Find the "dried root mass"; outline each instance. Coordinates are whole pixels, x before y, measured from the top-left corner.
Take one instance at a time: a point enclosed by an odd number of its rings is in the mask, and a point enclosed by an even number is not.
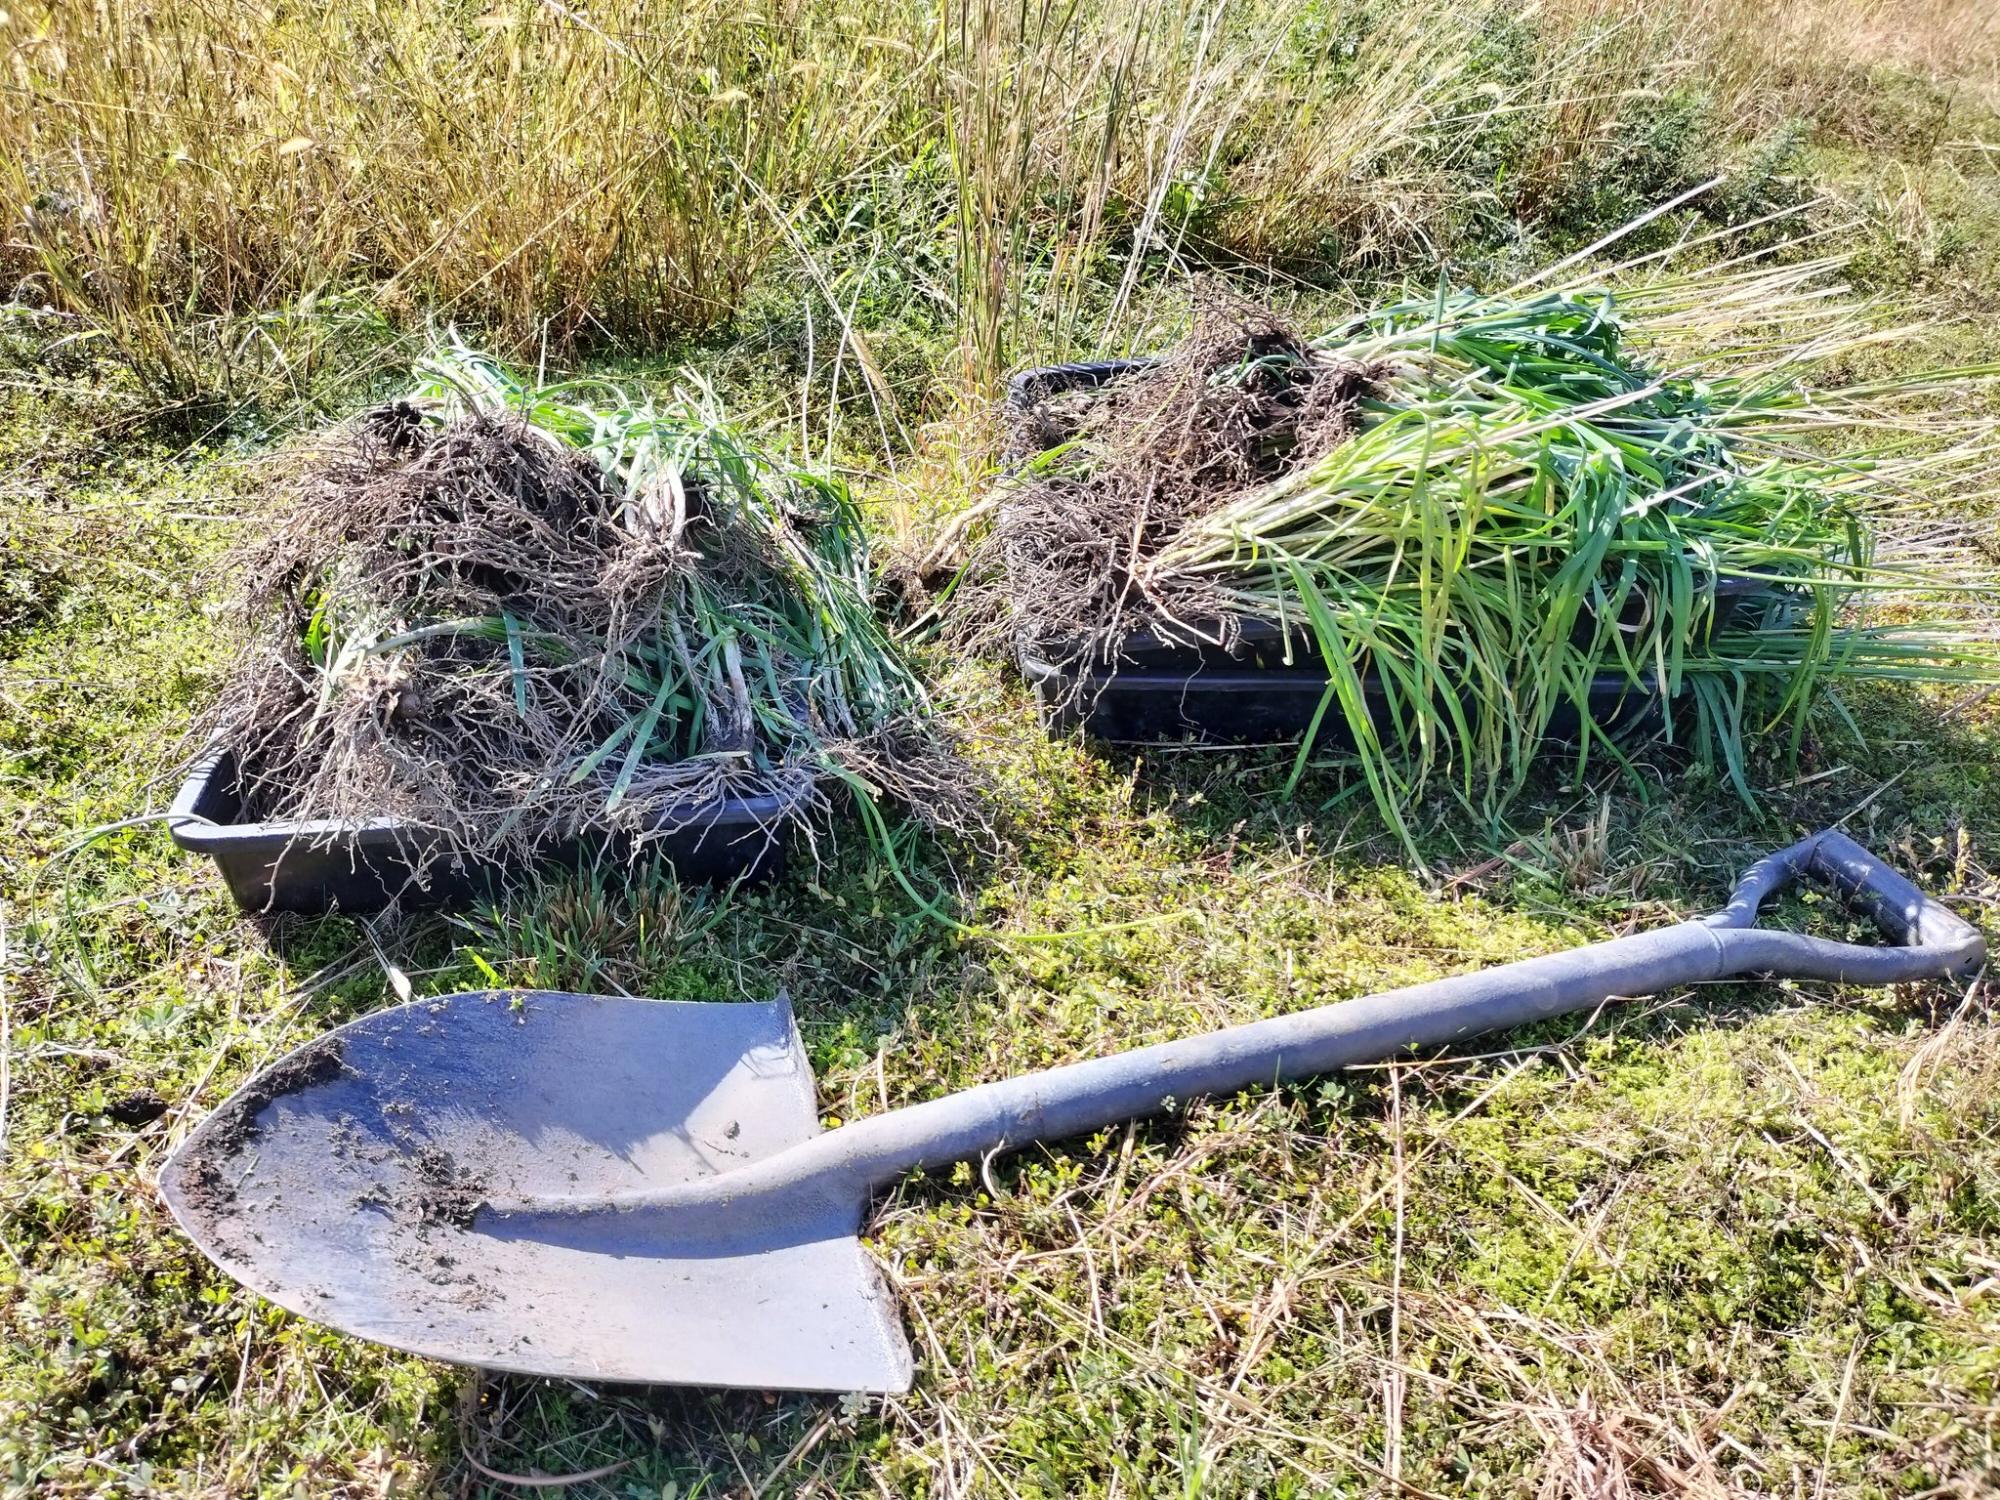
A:
[[[1125,374],[1081,388],[1030,382],[1009,403],[1009,443],[1017,474],[999,511],[994,542],[1004,571],[1005,614],[1013,628],[1045,648],[1108,659],[1124,639],[1141,630],[1167,640],[1213,639],[1229,631],[1236,615],[1228,599],[1201,577],[1157,571],[1151,560],[1190,523],[1322,456],[1352,432],[1374,373],[1367,365],[1313,348],[1270,312],[1213,290],[1204,299],[1190,335],[1171,351]]]

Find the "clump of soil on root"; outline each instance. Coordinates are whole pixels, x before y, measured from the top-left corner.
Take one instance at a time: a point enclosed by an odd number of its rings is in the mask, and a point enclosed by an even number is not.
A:
[[[286,484],[272,528],[229,559],[251,642],[198,742],[232,750],[250,818],[351,823],[390,816],[432,833],[433,859],[504,849],[522,857],[591,831],[629,836],[634,848],[696,820],[727,796],[774,796],[785,817],[816,809],[828,770],[852,769],[947,827],[979,822],[968,772],[927,719],[923,691],[866,612],[867,564],[851,502],[835,482],[789,469],[699,419],[642,409],[632,436],[608,445],[536,424],[547,402],[515,389],[536,422],[503,405],[401,401],[370,412],[320,441]],[[600,414],[563,406],[570,427],[589,434]]]
[[[1015,476],[1000,501],[990,555],[971,572],[998,580],[1004,608],[972,611],[989,625],[1003,616],[1009,631],[1048,650],[1109,660],[1121,642],[1144,630],[1167,640],[1230,639],[1236,626],[1223,599],[1197,578],[1150,571],[1146,564],[1189,522],[1322,457],[1351,433],[1373,377],[1369,368],[1310,346],[1274,314],[1219,291],[1205,292],[1189,337],[1146,367],[1086,389],[1047,385],[1019,393],[1009,404],[1009,456]]]

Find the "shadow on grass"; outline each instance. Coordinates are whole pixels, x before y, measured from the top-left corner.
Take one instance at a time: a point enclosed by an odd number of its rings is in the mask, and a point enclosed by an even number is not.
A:
[[[1669,854],[1681,870],[1677,891],[1698,902],[1710,884],[1718,900],[1744,864],[1806,831],[1839,825],[1919,868],[1929,862],[1909,841],[1920,833],[1949,840],[1965,830],[2000,829],[2000,711],[1973,695],[1945,707],[1907,686],[1868,685],[1847,695],[1848,720],[1821,712],[1795,760],[1785,760],[1780,745],[1757,746],[1751,765],[1754,807],[1720,773],[1697,766],[1690,752],[1657,739],[1625,745],[1629,774],[1598,753],[1579,776],[1574,746],[1552,745],[1499,816],[1484,819],[1442,786],[1406,813],[1424,877],[1442,895],[1505,881],[1556,883],[1575,895],[1619,888],[1598,878],[1620,856],[1648,865]],[[1097,747],[1108,762],[1130,770],[1148,808],[1168,813],[1191,833],[1224,850],[1294,848],[1306,836],[1326,857],[1358,865],[1409,866],[1409,854],[1375,806],[1355,764],[1314,760],[1289,799],[1283,796],[1296,748],[1282,745],[1227,751],[1174,745]]]

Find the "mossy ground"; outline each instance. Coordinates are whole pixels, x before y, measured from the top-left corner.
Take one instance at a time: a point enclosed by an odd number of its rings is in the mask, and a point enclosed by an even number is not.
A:
[[[877,1208],[867,1235],[899,1293],[920,1366],[914,1394],[889,1401],[644,1391],[474,1376],[349,1341],[241,1293],[175,1233],[151,1186],[166,1152],[228,1091],[287,1048],[390,1000],[389,963],[423,995],[493,983],[709,998],[793,995],[831,1120],[1124,1046],[1562,948],[1711,908],[1754,854],[1834,821],[1990,927],[2000,895],[2000,701],[1872,691],[1849,703],[1866,744],[1829,720],[1755,813],[1663,751],[1641,776],[1574,786],[1552,765],[1498,835],[1440,805],[1416,822],[1427,868],[1416,872],[1336,767],[1281,800],[1287,752],[1121,754],[1043,735],[1021,686],[995,667],[954,664],[946,675],[992,770],[1025,809],[1022,848],[1004,865],[956,860],[911,840],[902,857],[966,919],[1004,934],[1161,920],[1055,944],[957,937],[916,910],[853,825],[770,889],[722,896],[651,873],[524,887],[494,910],[372,934],[343,919],[258,930],[153,821],[78,840],[166,805],[172,745],[218,681],[224,640],[209,576],[266,441],[201,441],[142,422],[114,372],[33,362],[0,396],[0,466],[13,501],[0,533],[0,895],[6,930],[0,1205],[0,1486],[15,1495],[519,1494],[499,1476],[600,1473],[563,1493],[624,1498],[740,1494],[1989,1494],[2000,1472],[2000,1042],[1987,987],[1708,986],[1496,1038],[1477,1054],[1403,1059],[902,1184]],[[1979,346],[1992,327],[1995,167],[1966,157],[1902,172],[1894,91],[1880,109],[1890,146],[1828,146],[1816,162],[1868,207],[1881,293],[1952,298],[1985,318],[1937,346]],[[933,427],[927,454],[872,492],[885,528],[910,504],[961,504],[978,475]],[[705,360],[751,406],[792,374],[766,357],[789,338],[753,316]],[[921,372],[951,357],[887,313],[881,344]],[[167,1112],[137,1128],[114,1123],[114,1106],[152,1090]],[[1823,903],[1794,902],[1790,918],[1832,921]]]

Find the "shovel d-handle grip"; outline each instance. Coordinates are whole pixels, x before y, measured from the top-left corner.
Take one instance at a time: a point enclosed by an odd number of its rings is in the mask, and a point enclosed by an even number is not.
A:
[[[1885,983],[1974,971],[1984,960],[1984,941],[1979,931],[1924,893],[1841,831],[1828,829],[1760,861],[1742,876],[1725,908],[1705,920],[1716,928],[1748,930],[1765,900],[1805,878],[1823,882],[1870,917],[1891,948],[1872,947],[1778,932],[1759,933],[1761,939],[1781,941],[1786,958],[1773,957],[1772,972],[1799,977],[1834,977],[1862,983]],[[1839,966],[1840,973],[1826,973],[1827,964]]]
[[[499,1213],[675,1209],[733,1219],[780,1221],[803,1204],[850,1204],[857,1221],[870,1191],[912,1170],[936,1168],[1036,1142],[1076,1136],[1172,1108],[1179,1102],[1304,1078],[1595,1007],[1614,997],[1632,997],[1751,973],[1879,985],[1966,973],[1984,960],[1981,935],[1840,833],[1828,831],[1763,860],[1743,877],[1726,908],[1712,917],[996,1082],[845,1125],[745,1167],[673,1187],[592,1200],[549,1198],[489,1208]],[[1801,878],[1821,879],[1866,908],[1894,947],[1849,944],[1753,927],[1761,902]]]

